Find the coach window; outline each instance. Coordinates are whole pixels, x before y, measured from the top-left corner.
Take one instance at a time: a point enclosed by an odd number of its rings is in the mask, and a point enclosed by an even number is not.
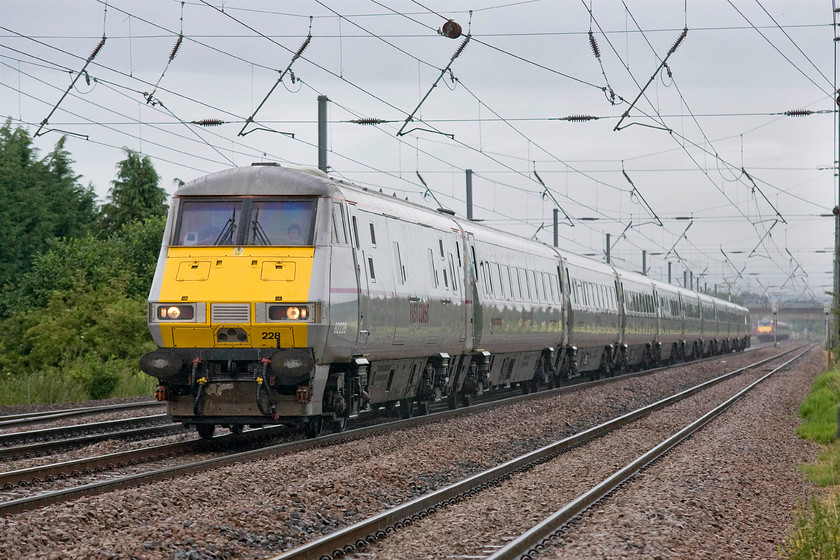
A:
[[[527,269],[519,268],[518,271],[520,289],[522,294],[522,300],[528,302],[530,301],[531,297],[527,280]]]
[[[544,284],[546,287],[546,294],[551,294],[551,298],[549,301],[556,303],[560,303],[560,300],[557,294],[557,283],[553,282],[550,273],[544,273]]]
[[[494,285],[492,279],[491,267],[491,263],[482,261],[482,273],[485,280],[486,289],[485,291],[487,296],[493,298],[495,291]]]
[[[443,243],[442,239],[439,239],[439,244],[440,256],[442,260],[445,258],[444,251]]]
[[[458,292],[458,286],[456,272],[454,264],[454,260],[451,252],[449,255],[449,264],[450,274],[452,281],[452,288],[454,292]]]
[[[368,269],[369,275],[371,282],[375,283],[376,281],[375,271],[374,266],[373,259],[372,257],[368,257]]]
[[[495,299],[502,300],[506,298],[502,281],[501,270],[500,266],[496,263],[489,263],[490,269],[490,275],[495,286],[494,291]]]
[[[478,272],[478,267],[475,252],[475,250],[473,246],[471,246],[470,249],[471,254],[473,262],[474,272],[476,275]]]
[[[359,238],[357,224],[356,216],[352,216],[352,228],[351,237],[355,237],[355,247],[360,249]]]
[[[486,264],[487,268],[486,273],[488,280],[492,285],[492,289],[490,295],[497,299],[501,299],[501,289],[500,278],[495,272],[495,267],[493,262],[487,261]]]
[[[428,260],[430,268],[431,278],[432,284],[436,289],[438,286],[438,279],[437,272],[435,268],[434,258],[432,249],[427,249]]]
[[[513,288],[516,292],[518,301],[522,301],[525,300],[525,288],[522,284],[522,269],[515,267],[510,267],[512,285],[515,284],[514,288]]]
[[[404,286],[406,279],[405,269],[402,264],[399,243],[395,241],[393,242],[394,260],[396,270],[396,276],[399,284]]]
[[[332,239],[333,243],[343,244],[347,244],[346,226],[345,221],[344,210],[340,203],[334,201],[333,205],[332,220]]]
[[[503,265],[501,268],[502,281],[505,286],[507,295],[509,300],[515,300],[516,298],[514,285],[512,281],[510,266]]]
[[[370,222],[369,225],[371,246],[375,248],[376,246],[376,241],[375,230],[373,222]]]

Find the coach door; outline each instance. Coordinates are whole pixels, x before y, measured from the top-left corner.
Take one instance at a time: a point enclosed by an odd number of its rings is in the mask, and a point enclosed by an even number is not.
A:
[[[462,336],[465,348],[469,350],[474,348],[475,341],[474,337],[475,319],[474,306],[478,304],[477,298],[476,275],[475,263],[473,258],[474,252],[474,237],[472,233],[466,232],[456,241],[456,247],[459,269],[454,272],[462,277],[464,309],[464,318],[463,322],[465,330]]]

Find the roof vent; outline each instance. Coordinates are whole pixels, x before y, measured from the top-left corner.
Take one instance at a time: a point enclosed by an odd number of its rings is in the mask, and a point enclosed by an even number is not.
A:
[[[437,212],[453,216],[455,215],[455,211],[447,208],[439,208],[438,207]]]
[[[277,162],[255,162],[250,165],[252,166],[273,166],[280,167],[280,164]]]

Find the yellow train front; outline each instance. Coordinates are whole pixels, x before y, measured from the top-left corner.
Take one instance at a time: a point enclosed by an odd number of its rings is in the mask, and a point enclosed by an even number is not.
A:
[[[319,212],[319,206],[328,204],[329,194],[313,187],[319,177],[293,171],[281,185],[260,169],[247,169],[211,175],[189,183],[174,195],[149,301],[149,328],[159,349],[141,357],[141,370],[159,379],[157,398],[168,402],[168,410],[173,420],[196,426],[201,437],[212,437],[217,424],[238,432],[246,425],[262,425],[279,421],[305,425],[312,434],[319,432],[326,410],[340,429],[347,415],[342,386],[326,388],[328,374],[317,370],[315,348],[324,349],[327,328],[320,320],[327,289],[325,271],[327,256],[316,258],[315,233],[322,228],[329,239],[328,212]],[[330,402],[325,405],[324,396],[330,394]]]

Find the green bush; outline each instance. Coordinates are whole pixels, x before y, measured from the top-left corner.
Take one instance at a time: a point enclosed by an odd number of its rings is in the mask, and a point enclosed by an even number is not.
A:
[[[95,400],[107,398],[111,395],[118,383],[118,374],[108,364],[93,356],[88,355],[69,364],[65,364],[64,368],[68,377],[82,384],[90,398]]]
[[[92,355],[103,361],[115,359],[138,359],[140,355],[154,347],[146,323],[146,302],[142,298],[127,299],[118,285],[105,287],[95,290],[81,282],[71,290],[53,293],[45,308],[34,308],[14,314],[0,324],[0,328],[8,334],[0,340],[0,369],[39,369],[72,363],[77,358]]]

